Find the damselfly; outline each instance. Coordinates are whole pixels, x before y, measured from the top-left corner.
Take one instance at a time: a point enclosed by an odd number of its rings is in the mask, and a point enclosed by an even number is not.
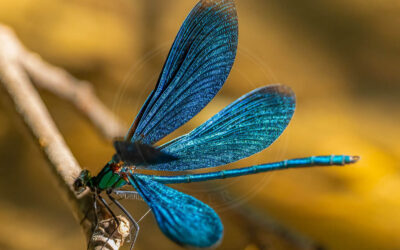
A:
[[[132,222],[135,228],[132,247],[136,239],[140,226],[113,196],[122,197],[139,194],[149,206],[162,232],[172,240],[181,245],[196,247],[210,247],[219,242],[223,234],[223,226],[218,216],[211,207],[192,197],[163,184],[187,183],[235,177],[274,170],[301,167],[343,165],[356,162],[359,157],[344,155],[316,156],[258,165],[243,168],[196,174],[175,175],[175,176],[162,175],[162,171],[182,171],[215,167],[230,163],[252,155],[266,148],[280,136],[290,121],[295,109],[295,95],[288,86],[272,85],[256,89],[235,101],[196,129],[161,146],[155,146],[154,144],[187,122],[208,104],[221,88],[229,74],[235,58],[238,40],[238,27],[237,16],[233,0],[201,0],[194,8],[184,22],[172,46],[156,86],[141,109],[124,139],[113,144],[117,152],[97,176],[93,176],[85,169],[75,181],[75,190],[80,193],[88,186],[98,200],[109,208],[101,195],[103,191],[127,216]],[[136,171],[142,169],[161,171],[160,175],[147,175]],[[137,191],[121,191],[120,188],[129,184]]]

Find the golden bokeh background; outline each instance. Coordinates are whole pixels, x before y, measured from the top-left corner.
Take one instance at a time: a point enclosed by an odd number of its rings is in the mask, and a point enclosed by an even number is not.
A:
[[[291,86],[297,95],[297,109],[292,121],[282,136],[268,149],[256,155],[227,167],[237,167],[304,156],[334,154],[356,154],[362,157],[359,163],[343,168],[331,168],[297,169],[193,185],[182,185],[176,187],[194,195],[215,208],[222,218],[225,228],[225,237],[219,249],[302,249],[312,246],[317,249],[400,249],[400,69],[400,2],[396,0],[322,0],[236,0],[239,18],[239,48],[237,58],[228,81],[213,102],[195,118],[169,138],[193,129],[238,97],[257,87],[278,82]],[[154,85],[173,39],[185,17],[197,0],[2,0],[0,4],[0,22],[13,28],[23,43],[51,63],[64,68],[78,78],[92,81],[99,98],[123,120],[126,126],[132,121],[141,104]],[[0,154],[2,161],[0,172],[0,249],[85,249],[85,240],[66,203],[62,198],[44,158],[16,113],[5,93],[1,90],[0,121]],[[97,173],[114,153],[111,143],[103,140],[90,123],[69,104],[48,92],[40,91],[41,95],[70,147],[81,165]],[[151,215],[143,221],[136,249],[180,249],[159,231]],[[147,207],[135,201],[126,201],[125,206],[138,218]],[[298,242],[289,241],[275,229],[276,225],[288,229]]]

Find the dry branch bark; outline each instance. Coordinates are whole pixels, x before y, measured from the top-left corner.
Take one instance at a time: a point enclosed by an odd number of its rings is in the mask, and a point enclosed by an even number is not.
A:
[[[70,76],[64,71],[49,65],[25,49],[18,40],[12,30],[0,24],[0,81],[6,91],[13,102],[17,111],[38,143],[50,165],[76,218],[82,222],[81,226],[89,241],[96,223],[93,211],[93,196],[85,194],[78,198],[73,190],[73,182],[80,172],[81,168],[66,144],[38,93],[31,83],[31,78],[35,79],[38,85],[49,89],[72,102],[85,113],[89,112],[91,121],[108,137],[113,137],[117,130],[121,128],[108,110],[98,100],[90,89],[87,84],[81,86],[80,82]],[[123,232],[129,233],[129,224],[120,223],[120,234],[116,234],[108,240],[107,245],[102,249],[119,249],[127,235]],[[107,232],[108,228],[104,228],[104,235],[98,234],[96,240],[95,245],[101,244],[108,236]],[[99,217],[106,219],[111,216],[102,208]],[[105,226],[115,228],[116,224],[106,222]],[[111,124],[109,119],[113,120],[115,124]]]
[[[102,134],[106,138],[110,140],[119,137],[125,133],[126,129],[118,119],[96,96],[91,84],[86,81],[78,80],[63,69],[53,66],[46,62],[38,55],[29,51],[20,43],[14,38],[13,44],[18,47],[17,58],[24,60],[18,60],[20,65],[27,73],[32,80],[34,84],[41,88],[45,89],[70,102],[83,114],[86,115],[91,122]]]

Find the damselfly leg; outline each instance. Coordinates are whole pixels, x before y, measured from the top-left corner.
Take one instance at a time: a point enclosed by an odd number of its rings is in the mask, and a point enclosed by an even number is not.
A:
[[[102,203],[110,213],[115,221],[117,225],[116,226],[113,230],[109,237],[108,237],[106,241],[103,245],[101,249],[102,250],[108,242],[110,238],[112,238],[117,229],[119,228],[120,224],[120,223],[114,212],[111,209],[107,203],[104,199],[104,198],[99,195],[97,195],[97,196]],[[98,226],[98,223],[97,224]]]
[[[98,213],[97,202],[97,194],[95,191],[93,197],[94,200],[93,205],[95,221],[95,227],[92,232],[91,236],[88,243],[87,249],[89,249],[90,245],[92,242],[92,241],[94,234],[98,228],[99,224],[97,213]],[[85,216],[85,217],[82,221],[82,223],[87,216],[90,210],[91,209],[89,209]]]
[[[107,193],[110,200],[125,214],[132,223],[132,224],[135,228],[135,231],[133,239],[131,244],[130,249],[133,249],[133,247],[135,243],[140,229],[139,225],[127,210],[113,197],[111,196],[112,190],[107,191]],[[132,227],[130,230],[130,235],[132,235]]]

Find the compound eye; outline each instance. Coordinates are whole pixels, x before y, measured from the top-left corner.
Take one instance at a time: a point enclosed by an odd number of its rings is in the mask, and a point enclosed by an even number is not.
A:
[[[77,179],[74,183],[74,187],[77,192],[78,190],[79,189],[83,187],[83,183],[81,179]]]

